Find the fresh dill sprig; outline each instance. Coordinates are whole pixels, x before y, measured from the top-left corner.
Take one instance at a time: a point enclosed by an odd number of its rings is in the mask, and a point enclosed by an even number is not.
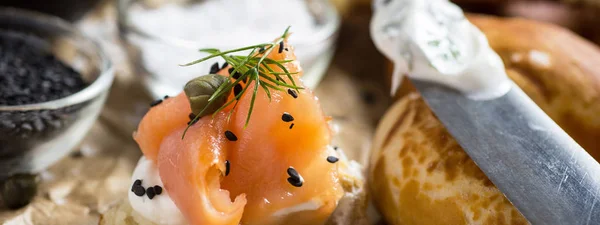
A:
[[[270,53],[280,45],[288,35],[290,27],[287,27],[283,34],[271,43],[265,43],[224,51],[212,48],[204,49],[200,49],[201,52],[209,53],[211,55],[180,66],[189,66],[197,64],[216,57],[222,57],[233,69],[229,75],[235,81],[222,83],[210,97],[206,105],[187,126],[182,136],[183,140],[187,131],[196,121],[200,119],[200,115],[212,104],[221,97],[229,95],[232,89],[241,82],[245,82],[246,86],[233,98],[224,104],[214,112],[214,115],[230,105],[234,104],[233,109],[229,112],[228,121],[240,98],[249,88],[251,83],[255,83],[253,90],[249,109],[245,123],[245,127],[248,125],[253,111],[254,104],[259,87],[263,89],[267,95],[268,99],[271,100],[271,90],[283,91],[283,87],[294,89],[297,91],[303,88],[297,86],[291,75],[297,73],[288,71],[283,64],[291,62],[294,60],[275,60],[266,58]],[[250,51],[249,55],[243,56],[229,55],[233,53],[243,52],[244,51]],[[270,66],[273,65],[284,72],[275,72]],[[286,77],[291,81],[291,84],[282,79],[282,75]],[[233,76],[238,73],[241,75],[235,79]]]

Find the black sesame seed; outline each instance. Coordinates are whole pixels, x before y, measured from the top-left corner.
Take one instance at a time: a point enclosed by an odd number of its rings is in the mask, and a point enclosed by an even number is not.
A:
[[[27,131],[32,131],[33,129],[33,128],[30,124],[26,123],[25,123],[21,125],[21,129]]]
[[[294,123],[292,123],[289,127],[289,129],[292,129],[294,127]]]
[[[283,41],[279,43],[279,48],[278,53],[282,53],[283,51],[284,46]]]
[[[334,146],[333,148],[336,152],[338,150],[338,146]]]
[[[190,120],[191,120],[195,119],[196,115],[192,113],[191,112],[188,116]]]
[[[228,62],[226,62],[222,65],[221,69],[223,69],[227,67],[228,67],[229,63],[228,65]]]
[[[297,179],[295,180],[300,180],[300,176],[298,172],[292,167],[289,167],[287,170],[287,174],[292,178]]]
[[[259,50],[259,53],[263,53],[265,51],[265,47],[261,47]]]
[[[291,177],[288,177],[287,180],[291,185],[296,187],[300,187],[304,184],[303,183],[301,180],[297,180]]]
[[[242,74],[236,71],[232,76],[234,79],[239,79],[241,75]]]
[[[219,70],[220,69],[218,63],[219,62],[217,62],[213,64],[210,69],[209,73],[212,74],[216,74]]]
[[[303,180],[301,177],[288,177],[288,179],[287,177],[288,181],[292,182],[292,181],[296,183],[300,183],[304,181]]]
[[[228,130],[226,132],[225,130],[225,135],[228,140],[231,141],[237,141],[238,139],[236,135],[232,132]]]
[[[188,121],[187,125],[194,125],[198,120],[193,121],[195,120],[192,120]]]
[[[141,197],[145,195],[146,191],[143,186],[139,185],[137,185],[133,187],[133,191],[135,195]]]
[[[0,36],[0,49],[0,105],[20,105],[43,102],[63,98],[79,91],[88,86],[88,82],[82,80],[83,76],[61,60],[52,53],[39,44],[45,44],[43,39],[34,35],[18,30],[2,30]],[[16,140],[11,140],[13,136],[12,131],[1,130],[2,136],[9,136],[0,140],[0,148],[4,157],[5,152],[11,149],[25,149],[30,142],[38,140],[24,139],[27,143],[21,144]],[[8,119],[21,123],[20,119],[29,120],[39,117],[40,111],[9,111],[0,113],[1,120]],[[39,136],[46,138],[46,133],[35,133],[32,138]],[[67,112],[49,111],[61,113]],[[21,132],[15,129],[15,133]],[[13,117],[20,117],[19,119]]]
[[[132,193],[133,192],[135,191],[135,187],[137,186],[141,186],[142,181],[138,179],[135,181],[134,182],[131,188]]]
[[[289,89],[288,90],[288,94],[292,96],[293,98],[297,98],[298,96],[297,92],[295,90]]]
[[[163,190],[161,189],[163,188],[157,185],[154,186],[154,191],[156,195],[160,195],[161,194]]]
[[[155,191],[153,187],[148,187],[146,191],[146,193],[149,199],[153,199],[154,198],[156,194]]]
[[[286,112],[285,111],[282,115],[281,119],[285,122],[290,122],[294,120],[293,116]]]
[[[234,86],[234,95],[237,97],[235,98],[239,98],[237,96],[241,93],[243,89],[241,85],[238,82],[238,84]]]
[[[229,160],[226,160],[225,163],[226,170],[225,171],[225,176],[229,176],[228,175],[230,172],[230,164]]]
[[[328,156],[327,159],[328,162],[331,163],[335,163],[339,161],[339,158],[338,158],[334,156]]]
[[[288,48],[283,49],[286,51],[289,51]]]
[[[154,107],[154,106],[158,105],[164,101],[161,99],[157,99],[159,100],[156,100],[152,102],[151,101],[150,107]]]
[[[165,99],[167,99],[171,96],[166,95],[162,98]]]
[[[228,69],[228,73],[231,74],[233,72],[234,68],[232,67]]]

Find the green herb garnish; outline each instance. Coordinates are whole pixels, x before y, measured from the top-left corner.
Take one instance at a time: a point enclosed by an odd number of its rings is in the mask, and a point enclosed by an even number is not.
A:
[[[247,91],[251,83],[256,83],[252,91],[252,96],[249,109],[245,123],[245,127],[248,125],[253,111],[254,104],[259,87],[263,89],[271,101],[271,90],[283,91],[282,87],[291,88],[297,90],[303,88],[296,86],[295,82],[291,75],[296,73],[289,72],[282,64],[291,62],[294,60],[273,60],[266,57],[275,49],[279,47],[279,43],[283,41],[287,37],[290,27],[288,27],[283,34],[274,41],[270,43],[264,43],[226,51],[222,51],[212,48],[199,50],[208,53],[212,55],[200,59],[180,66],[189,66],[200,63],[212,58],[219,57],[223,58],[234,69],[228,76],[236,80],[232,82],[223,82],[210,97],[207,104],[195,117],[186,128],[182,136],[183,139],[189,127],[195,123],[207,109],[212,108],[211,105],[218,104],[218,100],[229,95],[232,89],[241,82],[246,81],[246,85],[235,97],[223,104],[213,112],[213,116],[228,106],[234,104],[233,108],[230,112],[227,118],[229,119],[233,111],[236,107],[240,97]],[[229,55],[230,54],[249,50],[251,52],[246,56]],[[274,65],[284,72],[275,72],[269,65]],[[291,81],[291,85],[281,77],[285,76]],[[237,73],[242,74],[235,79],[233,75]]]

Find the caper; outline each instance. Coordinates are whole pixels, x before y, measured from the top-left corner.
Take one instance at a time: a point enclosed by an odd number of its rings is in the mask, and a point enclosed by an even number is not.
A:
[[[213,74],[202,76],[191,80],[185,85],[184,90],[190,104],[192,111],[195,115],[199,115],[200,117],[214,113],[216,110],[226,103],[228,95],[226,94],[221,95],[209,104],[209,99],[216,91],[220,86],[228,82],[229,82],[229,78],[224,76]]]
[[[30,202],[36,194],[37,190],[37,180],[35,175],[27,174],[18,174],[12,176],[5,180],[0,182],[0,199],[4,206],[10,209],[17,209],[22,207],[30,203]]]

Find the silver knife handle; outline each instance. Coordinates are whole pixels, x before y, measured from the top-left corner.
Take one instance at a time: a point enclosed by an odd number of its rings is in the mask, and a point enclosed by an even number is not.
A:
[[[589,224],[600,224],[600,205],[598,197],[600,196],[600,165],[552,120],[519,88],[513,82],[511,90],[505,95],[492,100],[480,101],[473,100],[452,89],[437,84],[412,79],[413,83],[421,93],[428,104],[453,136],[475,162],[497,187],[532,224],[562,224],[566,225]]]

